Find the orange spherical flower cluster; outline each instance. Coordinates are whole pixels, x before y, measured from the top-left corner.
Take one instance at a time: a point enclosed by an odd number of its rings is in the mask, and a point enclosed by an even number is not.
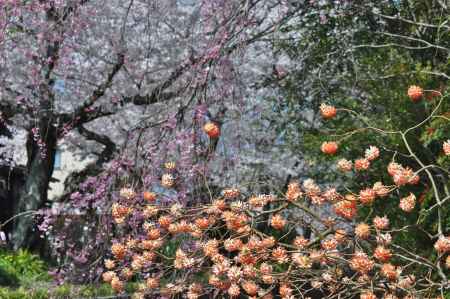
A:
[[[118,293],[119,293],[123,292],[124,288],[124,283],[117,277],[113,277],[110,284],[111,284],[112,289]]]
[[[144,191],[146,192],[143,192],[143,196],[144,200],[145,200],[149,202],[154,202],[156,199],[156,193],[148,191]]]
[[[285,197],[286,195],[286,199],[290,201],[295,201],[303,195],[300,186],[298,182],[292,182],[288,184],[288,188]]]
[[[283,247],[279,246],[272,251],[272,257],[276,262],[280,264],[289,262],[289,257],[286,250]]]
[[[299,249],[303,249],[304,248],[308,245],[309,242],[310,241],[302,236],[297,236],[293,241],[293,245],[299,248]]]
[[[124,222],[126,217],[132,212],[132,208],[116,203],[114,203],[111,208],[111,212],[112,216],[117,224],[125,223]]]
[[[160,238],[161,233],[160,229],[156,228],[157,227],[153,227],[149,229],[148,228],[147,235],[148,239],[152,240],[156,240]]]
[[[232,298],[238,297],[240,294],[241,293],[240,288],[237,284],[231,284],[227,291],[229,296]]]
[[[332,141],[329,142],[326,142],[322,143],[321,147],[321,151],[325,154],[330,155],[335,155],[338,149],[338,145],[336,142]]]
[[[322,194],[323,198],[324,198],[329,202],[333,203],[337,201],[337,200],[341,200],[343,197],[337,192],[335,188],[329,188]]]
[[[416,174],[414,172],[411,168],[407,167],[404,167],[398,163],[392,162],[388,165],[388,172],[391,177],[393,177],[394,183],[398,186],[402,186],[408,184],[415,185],[419,183],[420,179],[420,177]]]
[[[359,158],[361,159],[356,159],[354,164],[355,166],[355,170],[360,171],[369,169],[370,165],[370,161],[368,159],[364,158]]]
[[[321,114],[324,119],[330,119],[335,117],[337,113],[337,109],[333,106],[322,103],[320,106],[320,110]]]
[[[344,159],[340,159],[337,163],[337,165],[338,169],[344,172],[348,172],[352,170],[353,166],[353,163],[351,161]]]
[[[444,154],[448,156],[449,154],[450,156],[450,139],[446,141],[443,144],[443,148]]]
[[[446,237],[442,235],[441,235],[435,243],[434,246],[435,250],[442,254],[450,252],[450,236]]]
[[[338,245],[338,241],[334,238],[330,238],[323,240],[321,243],[322,248],[329,251],[334,250],[336,249]]]
[[[365,158],[370,161],[372,161],[378,158],[380,153],[378,147],[374,146],[369,146],[369,148],[365,150]]]
[[[218,138],[220,134],[220,129],[218,125],[212,122],[207,122],[203,127],[203,129],[210,138]]]
[[[423,89],[420,87],[415,85],[411,85],[408,89],[407,93],[409,97],[413,102],[417,102],[421,100],[423,96]]]
[[[202,218],[197,218],[194,220],[195,226],[199,229],[203,230],[208,228],[210,225],[210,219],[205,217],[200,217]]]
[[[376,216],[375,218],[374,216],[373,222],[376,229],[380,230],[387,229],[389,226],[389,218],[388,220],[387,216],[382,217]]]
[[[270,225],[274,228],[278,230],[280,230],[284,228],[287,222],[286,221],[280,214],[276,214],[272,216],[270,223]]]
[[[389,261],[392,256],[392,255],[391,251],[383,246],[377,246],[374,252],[374,257],[381,262],[383,262],[384,263]]]
[[[366,204],[364,205],[369,205],[373,203],[376,197],[376,191],[371,188],[367,188],[365,189],[360,191],[359,198],[361,203]]]
[[[203,292],[203,288],[201,284],[197,283],[193,283],[189,286],[187,294],[187,299],[197,299],[201,297]]]
[[[134,221],[124,221],[121,226],[131,234],[119,237],[111,248],[111,259],[105,259],[105,271],[102,275],[104,281],[110,284],[117,292],[123,292],[126,281],[147,277],[138,289],[138,296],[182,296],[189,299],[197,299],[217,291],[217,296],[237,298],[241,296],[292,299],[297,297],[300,290],[290,287],[297,276],[304,275],[312,288],[335,294],[355,286],[366,289],[372,287],[381,294],[380,283],[387,284],[389,293],[399,286],[403,292],[413,292],[416,283],[406,275],[401,275],[400,268],[389,264],[399,247],[385,230],[389,229],[389,220],[385,215],[372,218],[372,227],[365,223],[354,225],[344,219],[334,219],[313,210],[310,216],[320,215],[321,226],[311,228],[318,232],[309,240],[302,236],[295,236],[297,215],[289,213],[289,208],[302,208],[304,203],[297,200],[303,196],[317,205],[327,202],[332,203],[337,216],[352,220],[357,214],[358,203],[371,204],[379,197],[385,197],[398,188],[377,182],[371,187],[359,189],[359,197],[353,194],[341,195],[333,188],[322,189],[313,179],[307,179],[301,184],[293,182],[288,185],[284,200],[273,195],[256,195],[246,198],[235,188],[225,189],[220,197],[209,202],[183,204],[156,200],[156,194],[145,194],[145,190],[140,191],[142,196],[122,196],[112,209],[116,219],[132,212]],[[394,176],[400,172],[409,184],[414,174],[411,169],[391,163],[387,170]],[[446,255],[450,250],[450,239],[442,236],[435,244],[440,260],[445,261]],[[363,160],[369,168],[371,162],[379,156],[379,150],[375,147],[369,147]],[[281,215],[290,215],[291,219],[289,235],[294,234],[292,244],[286,244],[285,235],[275,231],[285,229],[289,222]],[[208,277],[204,284],[197,283],[192,273],[205,273]],[[168,245],[178,244],[170,255],[160,251]],[[353,277],[342,270],[349,266],[359,274]],[[373,254],[373,258],[361,251],[351,252],[352,248],[362,248]],[[375,295],[367,291],[361,294],[361,298],[371,299]],[[348,237],[344,227],[349,233],[352,225],[356,238]],[[182,175],[177,181],[181,190],[183,184]],[[359,163],[354,163],[357,169],[365,168]],[[166,171],[162,172],[173,175],[177,172]],[[301,209],[304,213],[309,214],[309,209]],[[129,183],[133,186],[140,186],[140,183]],[[124,202],[124,198],[137,200]],[[269,202],[271,207],[263,209]],[[176,240],[187,240],[179,244]],[[400,206],[405,205],[402,198]],[[158,282],[164,276],[164,282]]]
[[[262,195],[253,196],[248,199],[248,202],[251,207],[261,209],[259,208],[263,208],[266,204],[275,200],[275,197],[272,195],[266,195],[262,194]]]
[[[381,197],[385,197],[389,195],[390,191],[382,182],[376,182],[373,186],[373,190],[376,192],[377,196]]]
[[[237,198],[240,194],[240,190],[236,188],[228,188],[230,189],[225,189],[222,191],[223,195],[226,199],[232,199]]]
[[[338,202],[333,205],[334,210],[337,215],[347,219],[352,219],[356,216],[357,212],[357,205],[356,200],[351,200],[345,199],[343,200]]]
[[[445,262],[446,268],[450,269],[450,255],[448,256],[447,257]]]
[[[224,241],[224,247],[228,252],[232,252],[237,251],[241,249],[243,245],[242,241],[239,239],[228,239]]]
[[[385,277],[390,280],[396,280],[398,277],[400,273],[400,269],[389,263],[386,263],[382,265],[381,270],[381,274]]]
[[[119,260],[123,259],[125,257],[126,253],[126,248],[123,244],[117,243],[116,243],[111,246],[111,251],[115,258]]]
[[[222,217],[225,222],[226,226],[228,229],[239,233],[243,233],[248,231],[251,229],[248,225],[249,218],[246,214],[242,213],[237,213],[229,211],[222,213]]]
[[[320,188],[313,179],[306,179],[303,183],[303,187],[307,196],[309,197],[320,196],[320,192],[321,192]]]
[[[247,294],[251,296],[256,296],[258,292],[259,288],[259,287],[255,282],[250,280],[245,280],[247,281],[243,281],[241,284],[242,287]]]
[[[362,293],[361,292],[360,299],[377,299],[377,296],[373,293],[369,291],[364,291],[366,292]]]
[[[301,268],[305,268],[306,269],[311,268],[313,263],[311,259],[306,255],[298,253],[294,253],[292,257],[293,260],[296,264],[298,266]]]
[[[366,274],[374,268],[375,263],[371,260],[369,258],[364,252],[356,252],[350,261],[350,267],[354,270],[362,274]]]
[[[389,232],[384,234],[378,234],[376,237],[377,244],[378,244],[385,246],[389,246],[387,245],[391,244],[392,238]]]
[[[290,298],[291,298],[293,291],[293,290],[288,284],[284,283],[282,285],[281,283],[279,290],[279,294],[283,299]]]
[[[115,268],[116,265],[114,261],[110,259],[106,259],[104,262],[105,266],[106,269],[110,270],[114,268]]]
[[[102,274],[102,278],[104,282],[109,283],[113,280],[112,279],[116,277],[116,273],[113,271],[107,271]]]
[[[389,175],[392,176],[393,176],[398,172],[403,170],[403,167],[399,164],[395,162],[390,162],[388,165],[387,170]]]
[[[159,225],[163,228],[167,229],[172,223],[173,222],[173,218],[171,216],[167,215],[162,215],[158,220]]]
[[[400,209],[401,209],[406,212],[411,212],[414,208],[416,204],[416,197],[414,194],[410,193],[407,197],[401,198],[400,201],[399,205]]]

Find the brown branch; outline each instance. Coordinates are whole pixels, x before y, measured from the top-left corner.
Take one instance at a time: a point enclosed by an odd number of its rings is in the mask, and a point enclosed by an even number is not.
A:
[[[97,142],[103,145],[104,145],[104,149],[102,151],[99,155],[99,158],[95,164],[100,165],[110,160],[113,156],[117,149],[116,145],[108,136],[101,134],[95,132],[87,129],[82,125],[81,125],[79,126],[78,127],[78,132],[87,139],[90,140]]]

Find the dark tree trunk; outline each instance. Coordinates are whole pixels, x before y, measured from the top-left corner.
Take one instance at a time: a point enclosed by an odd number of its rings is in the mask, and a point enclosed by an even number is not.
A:
[[[56,129],[50,126],[43,131],[42,140],[45,144],[44,155],[38,144],[34,139],[32,133],[29,133],[27,144],[28,154],[28,161],[26,179],[25,184],[15,208],[15,214],[23,213],[27,211],[35,211],[44,207],[47,202],[47,197],[49,182],[53,172],[54,162],[57,140],[57,134]],[[16,218],[12,235],[11,242],[14,249],[23,248],[42,249],[43,242],[40,238],[41,233],[37,229],[35,223],[35,218],[29,215],[25,215]]]

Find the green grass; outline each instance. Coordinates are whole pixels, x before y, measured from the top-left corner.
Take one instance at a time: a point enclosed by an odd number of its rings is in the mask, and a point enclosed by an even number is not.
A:
[[[21,250],[14,252],[2,250],[0,253],[0,299],[79,299],[113,296],[114,292],[108,284],[80,285],[65,284],[57,286],[53,283],[48,271],[47,264],[37,256],[27,251]],[[127,287],[127,291],[131,292],[137,286],[131,283]]]

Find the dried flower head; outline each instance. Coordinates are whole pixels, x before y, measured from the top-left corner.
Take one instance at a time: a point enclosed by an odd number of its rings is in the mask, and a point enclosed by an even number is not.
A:
[[[359,223],[355,228],[355,234],[358,238],[363,239],[368,239],[370,235],[370,227],[368,224],[364,223]]]

